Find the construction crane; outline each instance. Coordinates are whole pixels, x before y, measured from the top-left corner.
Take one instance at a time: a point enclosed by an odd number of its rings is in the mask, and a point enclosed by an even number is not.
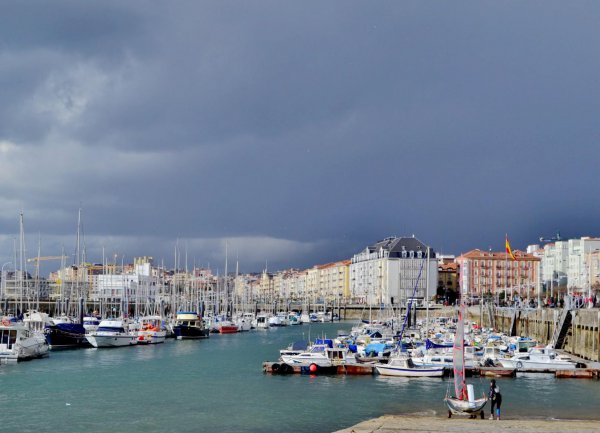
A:
[[[539,239],[540,242],[546,242],[544,243],[552,242],[561,241],[562,239],[558,230],[556,234],[556,235],[552,237],[546,238],[542,236]]]
[[[58,260],[67,259],[70,257],[66,256],[43,256],[39,257],[29,258],[28,257],[27,262],[34,262],[52,260]]]

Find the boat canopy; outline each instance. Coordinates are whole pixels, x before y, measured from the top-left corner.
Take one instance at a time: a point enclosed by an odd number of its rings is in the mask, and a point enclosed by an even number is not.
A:
[[[315,343],[318,344],[322,344],[326,345],[330,348],[333,348],[333,340],[331,339],[316,339]]]

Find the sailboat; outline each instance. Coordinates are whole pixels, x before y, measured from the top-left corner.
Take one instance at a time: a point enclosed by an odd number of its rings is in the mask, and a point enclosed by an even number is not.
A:
[[[482,420],[484,416],[483,408],[488,400],[484,393],[483,398],[475,399],[473,385],[467,385],[465,381],[464,342],[464,317],[465,307],[463,302],[460,303],[458,314],[458,320],[453,350],[453,360],[454,380],[455,396],[449,396],[447,393],[444,399],[448,407],[448,417],[450,418],[453,414],[458,415],[468,415],[473,418],[480,414]]]

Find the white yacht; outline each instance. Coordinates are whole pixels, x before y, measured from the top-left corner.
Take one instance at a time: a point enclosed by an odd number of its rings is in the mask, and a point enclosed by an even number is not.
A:
[[[96,331],[86,335],[86,338],[93,347],[117,347],[128,346],[137,344],[137,334],[126,331],[126,326],[122,319],[106,319],[101,321]]]
[[[84,316],[83,319],[83,326],[87,334],[91,333],[96,331],[101,321],[100,319],[94,316]]]
[[[44,334],[44,328],[48,325],[54,324],[53,322],[47,313],[40,312],[36,310],[30,310],[25,312],[23,316],[23,323],[26,328],[33,332],[40,334]]]
[[[402,355],[390,357],[390,358],[387,364],[375,364],[375,368],[380,375],[389,376],[412,377],[442,377],[444,370],[444,366],[428,366],[424,365],[418,366],[414,364],[409,356]]]
[[[268,329],[270,325],[269,322],[269,316],[265,314],[261,313],[256,316],[256,328],[259,329]]]
[[[553,348],[537,346],[532,348],[526,353],[521,353],[517,354],[511,358],[507,358],[499,360],[500,364],[505,368],[528,369],[559,370],[576,369],[576,363],[570,360],[561,358]]]
[[[308,351],[290,355],[282,355],[281,358],[282,362],[292,366],[309,366],[313,364],[317,365],[319,367],[329,367],[346,363],[347,348],[331,348],[326,344],[315,344]]]
[[[26,328],[22,323],[16,322],[8,318],[3,318],[0,324],[0,362],[4,363],[36,358],[48,356],[49,346],[43,334],[33,332]]]

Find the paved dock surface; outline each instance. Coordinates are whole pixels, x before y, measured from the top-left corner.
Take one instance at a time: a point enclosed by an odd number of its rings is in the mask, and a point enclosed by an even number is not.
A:
[[[483,432],[487,433],[506,432],[537,432],[542,433],[551,432],[566,432],[595,433],[600,432],[600,421],[576,420],[551,420],[525,419],[513,420],[509,419],[497,421],[493,420],[470,419],[458,417],[451,418],[414,416],[388,415],[363,422],[335,433],[396,433],[417,432],[421,433],[434,432],[455,432],[468,433]]]

